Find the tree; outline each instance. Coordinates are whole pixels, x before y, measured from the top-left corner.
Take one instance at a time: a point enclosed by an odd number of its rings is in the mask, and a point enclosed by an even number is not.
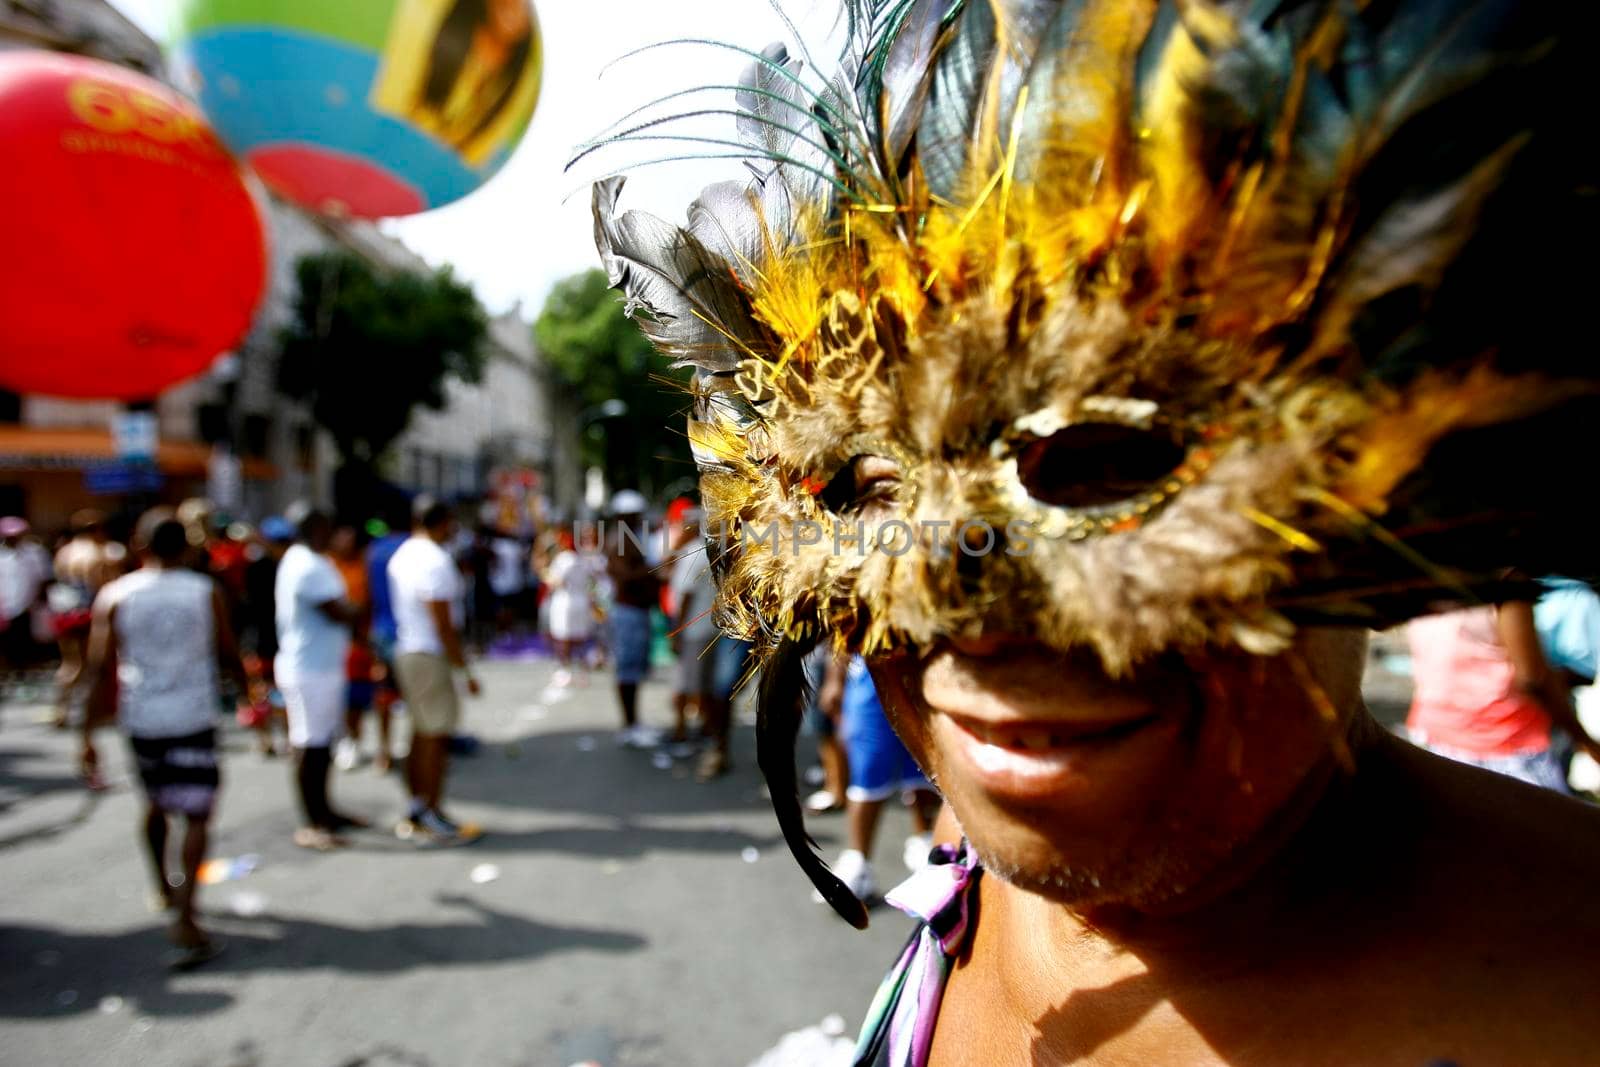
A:
[[[374,468],[386,449],[403,433],[417,405],[440,411],[446,404],[445,383],[452,378],[475,384],[482,379],[487,318],[470,287],[455,280],[448,267],[430,274],[380,271],[359,255],[343,251],[305,256],[295,266],[299,288],[292,319],[283,333],[278,383],[286,395],[310,402],[314,419],[331,435],[345,465],[339,478],[341,511],[359,511],[371,502],[351,499],[377,483]]]
[[[622,400],[629,414],[583,435],[584,462],[602,467],[611,486],[634,486],[655,494],[694,475],[685,429],[689,370],[673,368],[624,313],[621,297],[610,290],[605,273],[598,269],[567,277],[555,285],[536,323],[534,332],[540,349],[586,411],[593,413],[607,401]]]

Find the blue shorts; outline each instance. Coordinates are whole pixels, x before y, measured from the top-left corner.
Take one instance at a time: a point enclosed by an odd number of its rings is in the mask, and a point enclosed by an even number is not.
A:
[[[852,661],[846,681],[840,735],[849,765],[848,800],[860,802],[881,801],[906,790],[931,790],[932,786],[891,727],[884,713],[864,665],[858,657]]]
[[[718,644],[716,669],[714,674],[713,693],[719,699],[726,700],[731,699],[740,682],[743,682],[753,643],[724,636]]]
[[[615,603],[610,610],[609,625],[617,681],[622,684],[639,684],[648,676],[651,639],[650,609]]]

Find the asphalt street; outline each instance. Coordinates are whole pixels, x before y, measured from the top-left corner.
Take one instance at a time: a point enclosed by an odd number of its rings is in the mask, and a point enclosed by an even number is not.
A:
[[[755,769],[749,713],[737,730],[734,773],[708,786],[694,783],[689,763],[613,745],[614,700],[603,677],[566,700],[550,700],[544,662],[486,665],[484,698],[470,704],[466,726],[484,742],[477,756],[455,762],[448,791],[454,816],[482,824],[488,834],[470,847],[420,852],[388,832],[403,809],[399,782],[364,767],[336,774],[335,799],[376,822],[344,852],[314,855],[291,844],[295,820],[286,765],[254,754],[239,731],[228,730],[224,790],[211,855],[245,861],[232,879],[203,888],[204,921],[228,941],[226,954],[192,974],[168,972],[162,920],[149,908],[149,877],[135,840],[140,798],[123,747],[105,733],[101,751],[113,789],[90,795],[75,778],[76,738],[42,723],[42,708],[14,702],[0,709],[0,957],[0,1064],[150,1064],[216,1067],[318,1067],[747,1065],[766,1055],[790,1032],[789,1048],[824,1044],[819,1026],[853,1035],[879,979],[910,931],[910,920],[880,907],[868,932],[856,933],[817,903],[781,841]],[[880,837],[880,880],[897,879],[907,816],[895,810]],[[812,819],[815,836],[827,855],[840,848],[841,818]],[[654,683],[642,695],[648,720],[664,723],[669,694]]]

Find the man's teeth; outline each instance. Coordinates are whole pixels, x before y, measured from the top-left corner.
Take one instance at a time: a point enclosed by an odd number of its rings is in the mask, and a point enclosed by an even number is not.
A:
[[[1064,743],[1064,739],[1044,730],[978,726],[974,726],[973,730],[987,744],[1016,751],[1044,752],[1059,747]]]

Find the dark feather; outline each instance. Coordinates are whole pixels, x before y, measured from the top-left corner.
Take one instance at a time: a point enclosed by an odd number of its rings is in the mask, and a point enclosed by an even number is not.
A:
[[[805,829],[795,766],[795,744],[806,696],[804,659],[814,646],[783,638],[768,661],[762,677],[758,709],[757,734],[758,763],[766,781],[779,826],[793,856],[830,906],[856,929],[865,929],[869,923],[866,908],[819,858]]]

